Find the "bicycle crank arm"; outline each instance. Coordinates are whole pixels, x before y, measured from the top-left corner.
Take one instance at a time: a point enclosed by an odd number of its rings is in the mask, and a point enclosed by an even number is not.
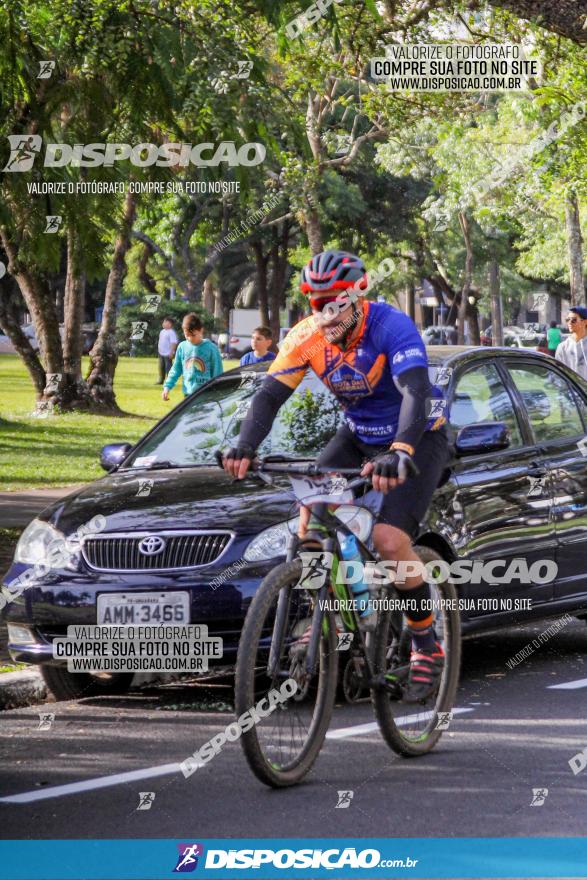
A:
[[[370,688],[381,691],[383,690],[389,692],[391,696],[399,700],[402,696],[404,687],[407,682],[407,675],[398,670],[397,672],[383,673],[373,677],[369,684]]]

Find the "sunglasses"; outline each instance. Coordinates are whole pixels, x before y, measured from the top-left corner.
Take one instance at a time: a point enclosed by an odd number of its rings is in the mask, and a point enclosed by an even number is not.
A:
[[[317,311],[326,315],[335,316],[348,307],[351,303],[351,298],[345,295],[338,294],[309,298],[310,305],[313,311]]]
[[[568,323],[573,324],[578,322],[579,320],[579,318],[575,317],[569,317],[565,319],[565,322]]]

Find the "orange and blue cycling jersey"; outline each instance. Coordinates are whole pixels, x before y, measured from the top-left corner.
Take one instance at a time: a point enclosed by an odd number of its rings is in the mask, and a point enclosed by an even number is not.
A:
[[[359,334],[345,349],[327,341],[316,327],[313,316],[306,317],[288,333],[278,355],[267,371],[275,379],[293,389],[297,387],[310,367],[340,402],[349,428],[364,442],[372,444],[388,444],[396,435],[402,396],[392,379],[415,367],[429,367],[424,344],[413,321],[402,312],[385,303],[364,301],[364,315]],[[444,423],[443,409],[432,406],[426,430],[434,430]],[[442,399],[441,390],[432,385],[434,398]]]

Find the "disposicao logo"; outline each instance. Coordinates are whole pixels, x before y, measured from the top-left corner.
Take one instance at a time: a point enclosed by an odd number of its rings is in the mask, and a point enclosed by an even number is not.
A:
[[[179,854],[176,866],[172,871],[176,873],[186,873],[193,872],[196,868],[198,864],[198,858],[202,856],[204,851],[203,845],[198,843],[181,843],[176,846],[178,846]]]
[[[148,143],[134,145],[119,143],[100,143],[82,144],[50,143],[46,145],[43,163],[44,167],[63,167],[67,166],[84,167],[111,167],[115,162],[127,160],[136,167],[158,167],[217,166],[225,162],[229,167],[240,166],[253,167],[265,160],[266,148],[262,143],[246,143],[238,147],[234,142],[223,141],[216,145],[208,142],[194,145],[176,142],[159,145]],[[24,172],[32,169],[36,156],[41,152],[42,138],[38,135],[8,135],[11,152],[3,172]]]

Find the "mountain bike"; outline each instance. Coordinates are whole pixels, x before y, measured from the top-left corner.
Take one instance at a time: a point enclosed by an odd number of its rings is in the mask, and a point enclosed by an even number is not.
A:
[[[247,713],[254,718],[240,738],[249,767],[262,782],[275,788],[299,783],[313,765],[323,744],[333,712],[338,680],[338,658],[343,646],[350,651],[355,688],[369,688],[376,718],[384,740],[399,756],[423,756],[435,746],[447,725],[458,685],[460,664],[460,623],[455,586],[432,567],[436,582],[431,585],[436,634],[446,654],[445,667],[436,693],[423,704],[401,703],[409,671],[411,641],[401,603],[410,593],[396,589],[388,576],[370,588],[376,610],[376,624],[367,632],[342,565],[341,540],[354,533],[364,566],[376,566],[379,560],[368,544],[374,519],[359,502],[360,489],[366,491],[371,478],[360,478],[358,470],[331,470],[269,456],[252,464],[252,473],[271,483],[270,474],[288,474],[297,501],[311,509],[305,538],[290,534],[286,561],[276,566],[262,581],[248,609],[238,648],[235,687],[235,705],[237,717]],[[297,686],[288,700],[276,700],[275,695],[286,680],[293,679]],[[430,547],[414,547],[424,564],[441,559]],[[261,705],[265,712],[250,711]],[[331,490],[338,480],[339,492]]]

